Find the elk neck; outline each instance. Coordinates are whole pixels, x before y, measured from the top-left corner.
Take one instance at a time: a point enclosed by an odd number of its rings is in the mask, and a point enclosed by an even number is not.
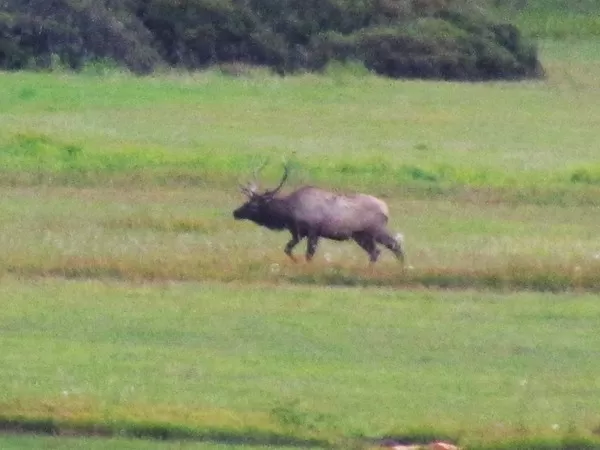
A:
[[[288,203],[285,198],[281,198],[275,197],[265,205],[261,215],[254,221],[258,224],[267,228],[275,230],[282,230],[287,228],[292,218],[292,215]]]

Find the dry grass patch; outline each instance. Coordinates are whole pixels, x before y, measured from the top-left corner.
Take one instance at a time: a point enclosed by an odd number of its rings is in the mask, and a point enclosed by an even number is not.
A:
[[[404,267],[392,261],[371,266],[366,263],[329,263],[322,261],[294,263],[272,253],[268,255],[250,255],[246,258],[224,259],[218,255],[196,255],[192,254],[166,259],[157,254],[134,258],[127,256],[56,256],[44,261],[6,261],[0,267],[5,273],[21,276],[56,276],[70,278],[86,278],[115,279],[129,281],[212,281],[279,284],[283,283],[304,284],[319,286],[367,286],[398,288],[402,289],[429,288],[460,289],[469,288],[506,290],[565,291],[577,291],[600,292],[600,261],[582,261],[576,265],[558,262],[517,259],[505,265],[489,265],[485,267],[429,267],[415,268],[409,265]]]
[[[407,261],[404,269],[386,250],[376,265],[370,267],[366,254],[353,243],[338,243],[322,240],[313,263],[292,263],[282,252],[290,234],[267,231],[249,223],[234,222],[230,212],[241,202],[238,194],[212,189],[169,190],[156,188],[143,191],[118,192],[112,189],[3,189],[4,202],[0,206],[0,243],[4,252],[0,272],[28,276],[60,276],[74,278],[113,278],[125,280],[206,280],[278,283],[308,283],[318,285],[355,285],[405,288],[422,286],[447,288],[474,287],[499,289],[576,290],[598,291],[600,244],[597,234],[600,211],[583,206],[523,205],[469,201],[387,199],[392,213],[391,230],[404,233]],[[302,242],[294,251],[302,261],[306,243]]]

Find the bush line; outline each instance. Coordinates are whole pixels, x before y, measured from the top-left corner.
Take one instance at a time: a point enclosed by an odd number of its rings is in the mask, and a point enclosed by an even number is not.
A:
[[[543,70],[537,56],[537,48],[513,25],[497,19],[490,5],[464,0],[403,0],[385,1],[323,0],[317,1],[277,0],[225,0],[217,2],[210,0],[131,0],[127,2],[52,0],[50,8],[44,1],[34,1],[24,4],[19,0],[6,0],[0,20],[0,69],[84,69],[88,66],[121,66],[143,75],[163,66],[197,69],[217,64],[234,62],[267,66],[281,74],[305,70],[321,70],[332,60],[357,60],[378,74],[397,77],[473,80],[530,78],[543,76]]]

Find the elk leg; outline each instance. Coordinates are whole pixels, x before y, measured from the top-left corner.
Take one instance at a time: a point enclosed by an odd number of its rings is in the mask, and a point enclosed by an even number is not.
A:
[[[357,244],[369,254],[370,260],[371,263],[375,263],[380,255],[380,250],[376,246],[375,240],[371,236],[364,234],[360,233],[354,235],[353,238]]]
[[[382,231],[377,234],[375,238],[376,242],[380,243],[393,252],[397,259],[404,263],[405,258],[401,243],[393,237],[386,231]]]
[[[306,259],[307,261],[311,261],[316,251],[319,239],[319,237],[318,236],[310,235],[312,236],[308,236],[308,240],[306,254]]]
[[[296,231],[292,231],[292,237],[290,241],[286,244],[284,251],[294,262],[298,262],[297,261],[295,257],[292,252],[295,246],[300,242],[301,238],[297,232]]]

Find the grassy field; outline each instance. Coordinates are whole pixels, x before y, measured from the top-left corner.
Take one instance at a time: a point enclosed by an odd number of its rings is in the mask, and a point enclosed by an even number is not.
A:
[[[96,435],[85,439],[4,435],[0,440],[1,448],[235,448],[236,444],[358,447],[370,445],[363,438],[402,436],[415,440],[444,436],[472,448],[600,448],[597,362],[600,277],[599,207],[600,41],[589,34],[586,42],[544,41],[540,45],[548,78],[537,82],[472,84],[395,81],[373,77],[356,68],[332,67],[326,76],[304,75],[281,79],[256,70],[235,78],[215,71],[193,74],[167,73],[139,79],[112,70],[105,74],[0,73],[0,309],[0,425],[5,431]],[[266,156],[271,162],[262,173],[265,186],[278,182],[282,156],[292,161],[290,188],[308,182],[343,189],[365,189],[386,198],[392,212],[391,229],[404,234],[409,265],[403,270],[389,254],[371,269],[364,253],[350,244],[322,243],[314,263],[293,265],[282,252],[287,236],[232,221],[231,212],[243,200],[236,188]],[[166,443],[127,439],[134,437],[182,439]],[[534,438],[535,444],[509,441]],[[222,445],[187,440],[220,441]]]
[[[547,42],[542,46],[549,77],[543,82],[475,84],[391,81],[334,68],[326,78],[309,75],[281,79],[258,74],[236,79],[213,72],[191,75],[172,74],[140,79],[116,73],[101,77],[60,74],[3,74],[0,90],[0,151],[3,191],[1,240],[5,253],[0,270],[19,275],[99,276],[138,279],[291,281],[318,284],[517,288],[554,290],[575,289],[599,290],[600,243],[597,233],[600,174],[596,144],[600,135],[600,97],[596,88],[600,69],[600,40],[569,49],[565,43]],[[403,272],[387,257],[376,273],[363,274],[365,255],[350,245],[321,245],[319,262],[312,266],[290,266],[281,251],[288,237],[231,221],[231,212],[242,200],[235,183],[246,180],[255,166],[268,156],[272,162],[263,173],[266,185],[277,182],[283,156],[292,162],[291,187],[307,181],[342,189],[362,189],[384,196],[392,210],[391,228],[405,235],[411,270]]]
[[[597,403],[599,361],[594,357],[600,341],[596,328],[600,313],[596,295],[498,294],[476,292],[421,292],[335,288],[322,289],[209,283],[140,285],[86,281],[39,280],[27,282],[5,277],[0,289],[3,313],[1,338],[0,403],[3,418],[20,415],[32,419],[54,418],[57,427],[71,425],[85,430],[86,424],[107,422],[123,429],[145,426],[149,435],[161,433],[161,426],[179,424],[173,435],[238,439],[258,440],[295,439],[299,443],[342,436],[378,437],[426,430],[473,442],[481,438],[518,437],[530,433],[549,437],[575,431],[589,436],[600,421]]]
[[[546,43],[543,50],[550,77],[545,82],[474,84],[392,81],[333,68],[328,78],[309,75],[280,79],[260,74],[246,78],[226,77],[215,72],[192,75],[173,74],[140,79],[117,74],[108,77],[26,74],[2,74],[0,92],[2,174],[4,184],[45,183],[145,185],[150,184],[233,186],[265,157],[271,155],[273,163],[264,172],[266,179],[274,180],[280,173],[279,161],[283,155],[295,162],[294,182],[319,182],[347,188],[385,190],[392,192],[420,191],[428,195],[453,189],[497,190],[501,196],[527,196],[530,201],[545,201],[561,193],[577,191],[569,200],[597,198],[600,182],[600,169],[596,156],[599,95],[597,89],[600,44],[594,41],[580,47],[585,56],[579,58],[561,44]]]

